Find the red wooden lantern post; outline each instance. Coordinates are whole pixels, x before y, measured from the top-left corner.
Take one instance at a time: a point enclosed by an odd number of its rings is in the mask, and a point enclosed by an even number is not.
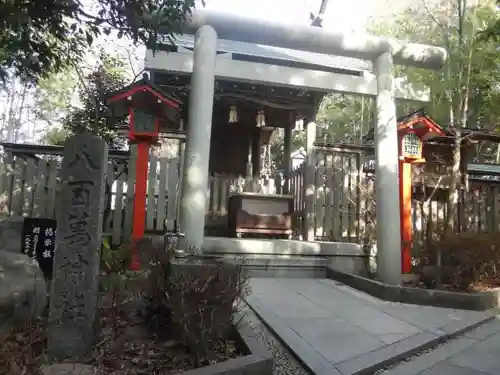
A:
[[[398,125],[399,145],[399,173],[400,195],[400,214],[402,263],[402,274],[410,274],[412,271],[412,252],[413,232],[412,209],[412,164],[425,163],[425,159],[422,156],[423,141],[438,136],[444,136],[445,134],[441,128],[428,117],[422,114],[418,114],[410,117]]]
[[[135,193],[133,206],[132,249],[130,269],[137,271],[140,267],[139,255],[135,244],[144,236],[146,217],[146,201],[148,172],[149,152],[151,145],[157,144],[160,126],[167,121],[174,122],[179,110],[179,102],[167,97],[161,90],[153,86],[145,76],[142,80],[132,84],[117,92],[112,94],[108,98],[107,103],[117,115],[129,115],[129,122],[128,138],[132,144],[137,144]]]

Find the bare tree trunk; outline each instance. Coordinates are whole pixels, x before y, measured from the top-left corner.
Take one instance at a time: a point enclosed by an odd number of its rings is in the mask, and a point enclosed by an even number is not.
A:
[[[459,192],[458,186],[461,180],[460,177],[461,151],[462,137],[461,131],[458,127],[455,131],[455,137],[452,152],[452,158],[453,162],[451,170],[451,174],[449,192],[447,202],[447,212],[443,230],[443,237],[453,232],[455,228],[455,218],[457,217]]]
[[[23,91],[19,100],[19,104],[17,110],[17,114],[15,120],[15,125],[13,137],[13,142],[17,142],[21,128],[24,122],[23,121],[23,117],[25,113],[24,109],[26,97],[28,92],[28,84],[24,83]]]
[[[9,95],[10,99],[9,112],[8,110],[6,129],[7,127],[7,131],[6,138],[7,142],[13,142],[13,138],[14,128],[15,127],[14,122],[15,117],[14,114],[14,110],[17,93],[16,90],[16,83],[15,79],[13,79],[12,84]]]

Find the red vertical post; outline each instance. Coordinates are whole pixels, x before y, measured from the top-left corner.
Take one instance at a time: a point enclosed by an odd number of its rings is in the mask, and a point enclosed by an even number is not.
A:
[[[400,192],[400,216],[401,233],[402,269],[402,274],[410,274],[412,271],[412,236],[413,232],[412,223],[412,164],[401,160],[399,164]]]
[[[138,145],[136,163],[136,178],[134,204],[133,219],[132,242],[133,245],[132,249],[130,270],[140,270],[140,260],[136,244],[144,235],[145,229],[146,211],[145,207],[147,187],[149,150],[150,146],[147,142],[140,142]]]

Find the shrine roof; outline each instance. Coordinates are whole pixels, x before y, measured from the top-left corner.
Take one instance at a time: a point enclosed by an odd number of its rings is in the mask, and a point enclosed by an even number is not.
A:
[[[427,115],[423,109],[419,109],[407,115],[398,118],[397,121],[399,130],[405,127],[409,124],[416,122],[420,119],[425,121],[428,125],[434,132],[437,135],[432,138],[434,140],[449,136],[451,134],[446,130],[444,129],[428,115]],[[373,128],[363,137],[363,141],[369,143],[373,142],[374,138],[374,130]]]
[[[148,74],[144,74],[142,79],[134,82],[120,89],[110,93],[106,97],[106,102],[109,104],[113,102],[121,100],[128,96],[133,95],[142,89],[147,91],[165,104],[167,104],[174,108],[179,108],[181,101],[170,94],[165,92],[162,88],[150,81],[147,75]]]
[[[364,71],[372,71],[373,67],[370,61],[340,56],[336,56],[282,48],[259,44],[247,43],[222,39],[218,39],[217,49],[219,54],[226,53],[233,54],[233,59],[251,62],[265,62],[305,69],[310,69],[324,71],[329,71],[346,74],[358,73]],[[180,35],[176,37],[175,42],[177,49],[182,48],[190,50],[194,49],[194,37],[191,35]],[[173,47],[167,45],[167,41],[160,49],[168,49]]]
[[[320,101],[324,94],[297,88],[291,88],[244,82],[233,82],[221,80],[216,80],[215,85],[215,103],[222,101],[251,102],[266,106],[270,105],[275,108],[305,111],[313,106],[315,100]],[[188,103],[188,95],[190,91],[190,76],[170,74],[167,72],[154,72],[153,78],[158,86],[163,87],[177,97],[181,99],[184,103]]]

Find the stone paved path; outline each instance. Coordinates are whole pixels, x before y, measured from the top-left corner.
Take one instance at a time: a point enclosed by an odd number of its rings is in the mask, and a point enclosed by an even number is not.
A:
[[[460,337],[444,344],[432,351],[400,364],[386,372],[382,375],[496,375],[500,374],[500,321],[495,319]]]
[[[317,375],[350,375],[362,372],[366,374],[380,369],[421,349],[436,344],[443,339],[468,329],[493,317],[495,312],[482,312],[466,311],[411,305],[382,301],[332,280],[324,279],[280,279],[263,278],[251,280],[252,294],[246,301],[260,317],[283,341],[308,369]]]

